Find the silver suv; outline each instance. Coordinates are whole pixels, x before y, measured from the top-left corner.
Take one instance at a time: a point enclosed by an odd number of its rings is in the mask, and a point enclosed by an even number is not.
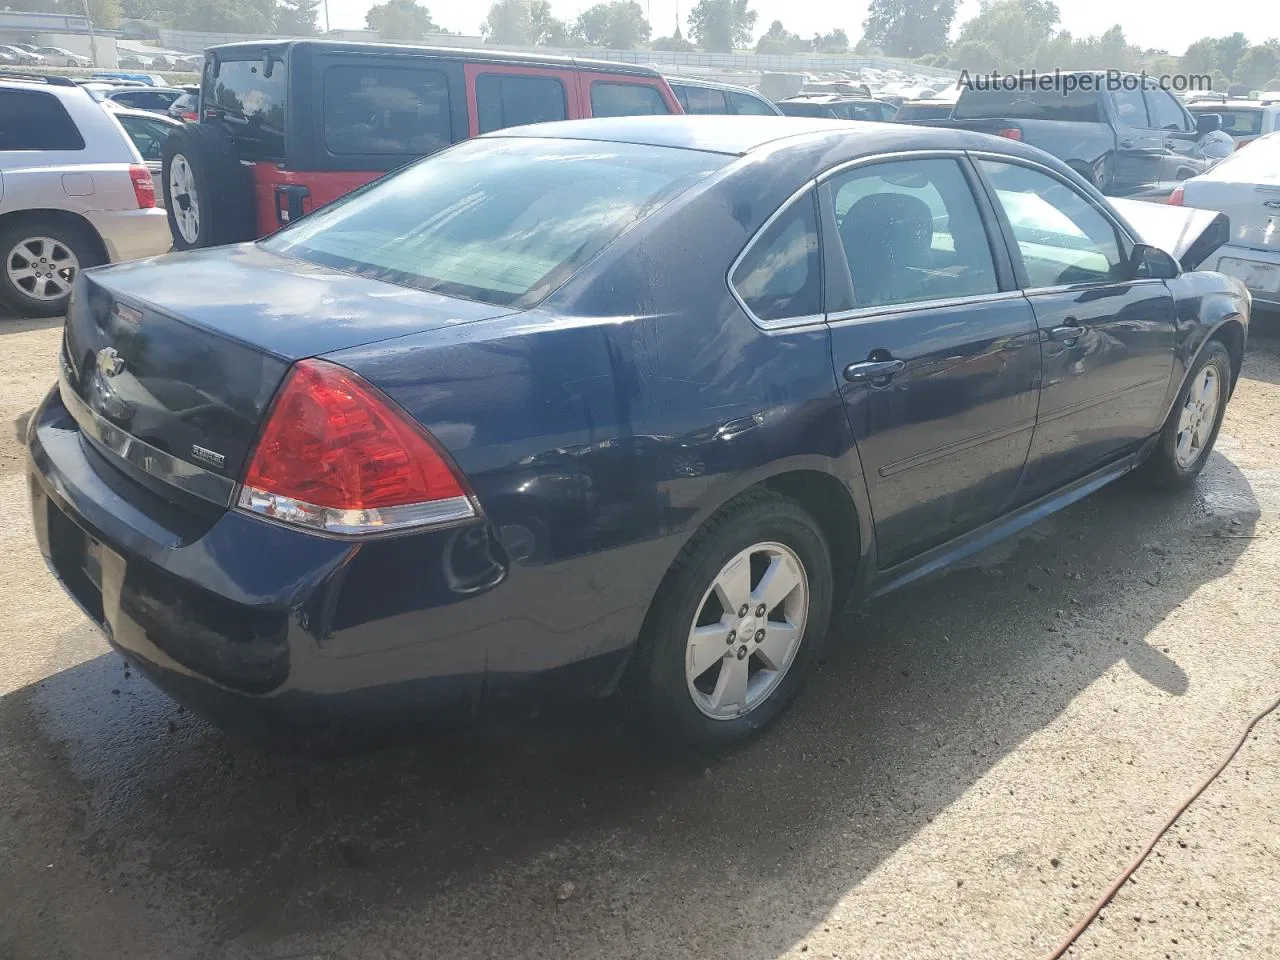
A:
[[[0,301],[22,316],[53,316],[64,312],[78,271],[99,264],[165,253],[172,243],[164,211],[156,207],[154,184],[141,156],[117,120],[74,83],[60,76],[22,78],[0,77],[0,257]]]

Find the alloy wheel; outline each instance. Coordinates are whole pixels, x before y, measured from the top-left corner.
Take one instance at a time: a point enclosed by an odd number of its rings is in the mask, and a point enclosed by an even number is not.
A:
[[[171,204],[178,229],[184,241],[192,246],[198,242],[200,229],[199,199],[195,184],[195,180],[191,167],[183,154],[175,154],[170,164],[169,181]]]
[[[1216,367],[1209,363],[1202,368],[1191,383],[1179,420],[1176,437],[1175,456],[1179,467],[1186,469],[1192,466],[1203,453],[1212,434],[1221,400],[1222,380]]]
[[[43,302],[56,301],[69,295],[80,268],[78,259],[71,247],[61,240],[45,236],[34,236],[20,241],[9,251],[5,261],[6,274],[11,284],[29,298]]]

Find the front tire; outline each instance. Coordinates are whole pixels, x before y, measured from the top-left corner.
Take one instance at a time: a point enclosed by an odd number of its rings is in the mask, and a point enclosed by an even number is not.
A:
[[[1192,372],[1186,381],[1162,430],[1158,443],[1142,469],[1143,477],[1154,486],[1164,489],[1177,489],[1189,485],[1201,472],[1211,453],[1224,417],[1232,380],[1232,366],[1229,352],[1221,342],[1214,340],[1205,345]]]
[[[798,503],[776,494],[760,491],[731,504],[709,522],[684,548],[659,590],[641,639],[633,678],[652,724],[684,744],[699,749],[723,749],[752,739],[782,714],[800,691],[818,658],[831,615],[833,577],[830,550],[819,524]]]
[[[38,216],[21,219],[0,229],[0,254],[4,259],[0,275],[0,300],[21,317],[51,317],[65,313],[75,281],[81,270],[104,262],[100,244],[88,229],[65,221]]]

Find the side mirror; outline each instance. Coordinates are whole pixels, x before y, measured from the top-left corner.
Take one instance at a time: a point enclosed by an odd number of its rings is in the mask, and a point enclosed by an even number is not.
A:
[[[1218,131],[1222,128],[1222,121],[1221,114],[1198,114],[1196,117],[1196,133],[1202,136]]]
[[[1130,258],[1131,275],[1132,279],[1174,279],[1182,273],[1180,265],[1174,257],[1159,248],[1143,243],[1136,243]]]

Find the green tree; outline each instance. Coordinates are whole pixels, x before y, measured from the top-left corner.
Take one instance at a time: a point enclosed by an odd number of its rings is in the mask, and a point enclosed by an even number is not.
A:
[[[1262,90],[1280,67],[1280,54],[1274,49],[1266,45],[1255,45],[1247,49],[1239,58],[1233,76],[1234,81],[1244,84],[1251,90]]]
[[[1244,53],[1249,47],[1249,43],[1243,33],[1237,32],[1229,36],[1223,37],[1217,40],[1218,55],[1217,66],[1229,77],[1235,80],[1235,72],[1238,62]]]
[[[683,36],[677,23],[674,32],[671,36],[659,38],[652,43],[652,49],[656,51],[677,52],[691,52],[697,49],[695,45]]]
[[[1211,73],[1215,70],[1220,69],[1218,57],[1219,50],[1217,41],[1210,38],[1204,38],[1193,43],[1187,48],[1180,61],[1180,68],[1183,72],[1196,74]]]
[[[426,34],[440,32],[439,26],[434,22],[428,9],[411,0],[385,0],[387,1],[370,8],[366,15],[366,23],[369,29],[377,31],[381,39],[389,41],[410,42],[421,40]]]
[[[585,11],[579,16],[575,24],[576,33],[589,45],[605,47],[609,49],[631,49],[650,38],[651,27],[644,15],[644,11],[635,0],[613,0],[613,2],[596,4]]]
[[[320,0],[277,0],[276,21],[275,34],[283,36],[311,36],[317,34],[317,20]]]
[[[961,25],[957,42],[974,41],[988,43],[995,51],[1001,64],[1011,67],[1022,66],[1032,61],[1037,50],[1054,36],[1054,31],[1060,16],[1057,5],[1050,0],[984,0],[977,16]]]
[[[565,22],[553,16],[549,0],[531,0],[529,5],[531,41],[538,45],[563,47],[569,44],[570,30]]]
[[[271,34],[275,29],[276,12],[274,0],[186,0],[180,6],[176,5],[167,10],[162,17],[167,26],[189,30],[215,32]]]
[[[915,58],[926,53],[933,53],[945,49],[950,28],[956,14],[956,0],[871,0],[867,19],[863,22],[864,40],[892,56]]]
[[[689,36],[705,50],[713,52],[730,52],[734,49],[749,44],[757,17],[756,11],[749,9],[749,0],[699,0],[688,15]]]
[[[529,0],[499,0],[490,7],[485,21],[481,27],[481,33],[487,42],[502,44],[525,45],[533,43],[533,22]]]
[[[999,68],[1001,64],[999,53],[993,45],[986,41],[970,39],[958,42],[951,48],[949,56],[955,69],[966,70],[971,73],[988,73]]]
[[[812,42],[812,46],[815,51],[821,53],[843,54],[848,52],[850,44],[847,33],[843,29],[837,28],[826,34],[816,34]]]
[[[786,55],[803,52],[809,50],[809,44],[797,34],[788,32],[779,20],[775,20],[757,42],[755,50],[758,54]]]

